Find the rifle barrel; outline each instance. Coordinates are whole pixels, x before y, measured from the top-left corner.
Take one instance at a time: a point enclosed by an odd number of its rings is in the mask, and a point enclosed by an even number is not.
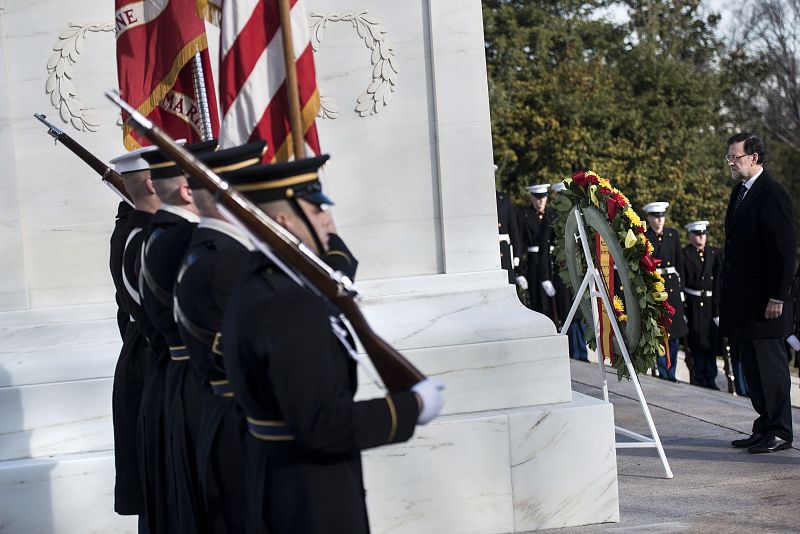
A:
[[[124,200],[133,207],[134,202],[126,190],[122,178],[117,172],[95,156],[62,130],[46,120],[46,116],[42,114],[36,113],[33,116],[48,127],[48,134],[71,151],[101,176],[102,180]]]
[[[373,331],[356,303],[357,292],[352,286],[350,280],[335,273],[303,244],[246,198],[231,187],[204,164],[183,148],[175,143],[172,139],[113,92],[107,92],[106,96],[129,114],[129,120],[166,155],[182,167],[187,174],[216,196],[219,203],[230,212],[259,239],[268,245],[283,262],[338,308],[350,323],[387,388],[391,392],[406,391],[425,377],[415,366]]]

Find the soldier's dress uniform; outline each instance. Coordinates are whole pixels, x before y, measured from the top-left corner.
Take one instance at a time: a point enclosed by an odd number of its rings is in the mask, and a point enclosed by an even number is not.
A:
[[[144,496],[139,468],[139,458],[137,444],[137,428],[146,362],[146,345],[142,333],[132,319],[132,304],[129,300],[123,272],[123,258],[128,239],[139,220],[137,211],[123,200],[119,205],[114,231],[111,236],[109,265],[116,292],[115,297],[118,304],[117,320],[123,342],[115,369],[112,393],[112,414],[115,454],[115,498],[114,509],[118,514],[145,516]],[[139,149],[125,154],[111,161],[117,172],[123,175],[144,170],[148,165],[139,155],[151,149]]]
[[[384,398],[355,402],[353,398],[357,385],[352,339],[337,318],[339,313],[308,288],[300,286],[259,253],[254,253],[249,271],[228,300],[223,319],[222,340],[226,369],[235,397],[247,416],[246,454],[250,531],[274,534],[368,533],[369,529],[362,477],[360,450],[410,439],[419,413],[414,392],[391,393]],[[248,181],[249,195],[254,202],[301,197],[315,203],[321,193],[315,171],[327,156],[262,167],[228,179],[235,185]],[[293,182],[290,187],[279,185],[282,179]]]
[[[686,296],[685,307],[689,330],[688,335],[688,346],[694,362],[695,379],[698,386],[716,389],[716,377],[718,373],[716,357],[721,351],[719,329],[712,319],[719,316],[720,290],[721,273],[723,264],[721,250],[706,245],[702,251],[690,244],[683,248],[683,270],[682,279]]]
[[[519,225],[521,234],[522,246],[527,251],[526,276],[528,283],[529,306],[534,310],[547,315],[553,318],[554,305],[551,298],[547,296],[542,286],[542,282],[546,280],[552,281],[550,250],[553,234],[552,222],[556,217],[556,211],[546,206],[544,211],[539,213],[531,207],[521,210],[519,217]]]
[[[173,315],[172,294],[179,266],[199,219],[196,214],[184,208],[162,203],[161,208],[152,217],[143,247],[140,280],[142,304],[149,321],[160,335],[161,343],[151,343],[155,359],[142,402],[142,409],[147,448],[146,469],[149,484],[157,485],[168,493],[163,502],[156,503],[159,518],[167,517],[170,533],[203,533],[205,523],[194,461],[194,446],[188,442],[187,431],[199,427],[199,408],[202,384],[188,365],[188,352],[180,337]],[[150,165],[152,180],[173,178],[182,175],[182,171],[158,150],[143,155]],[[185,147],[197,154],[213,149],[217,145],[215,141],[189,145]],[[196,426],[189,426],[196,421]]]
[[[677,357],[680,338],[686,335],[689,329],[686,321],[683,300],[683,285],[679,274],[683,271],[683,255],[681,248],[679,232],[672,228],[664,227],[663,231],[660,236],[648,227],[644,236],[651,242],[654,248],[653,257],[660,259],[661,263],[657,270],[665,280],[665,288],[668,295],[668,301],[675,309],[675,313],[672,319],[672,324],[668,330],[669,336],[669,354],[670,364],[667,368],[667,356],[656,357],[659,377],[673,381],[677,380],[675,376],[677,365]],[[660,211],[650,211],[647,207],[654,204],[659,205],[668,203],[652,203],[644,206],[644,210],[651,214],[661,212],[666,209],[666,206],[652,208]]]
[[[246,271],[248,254],[253,248],[248,238],[235,226],[223,220],[203,217],[195,230],[179,269],[174,294],[174,308],[179,334],[190,356],[189,363],[202,382],[201,397],[196,407],[185,407],[191,444],[195,443],[195,464],[199,486],[199,497],[205,511],[205,524],[202,528],[208,533],[235,534],[244,532],[242,443],[245,430],[244,416],[233,398],[226,376],[219,335],[223,309],[233,286]],[[199,159],[224,178],[224,170],[255,164],[260,161],[265,143],[261,141],[239,147],[198,155]],[[192,421],[191,413],[200,413],[199,422]],[[200,186],[189,179],[190,188],[196,189]],[[198,425],[196,439],[190,424]]]
[[[516,274],[516,269],[519,265],[521,243],[516,212],[514,207],[508,194],[504,192],[496,191],[496,199],[498,219],[498,228],[500,245],[501,263],[501,268],[507,270],[509,283],[515,283]]]
[[[164,469],[147,469],[153,457],[153,449],[157,449],[157,436],[145,434],[145,422],[144,417],[145,401],[150,395],[154,370],[154,350],[158,350],[158,344],[163,342],[149,321],[141,305],[141,295],[138,282],[140,268],[141,248],[153,214],[135,209],[129,216],[130,230],[123,253],[123,284],[126,291],[120,294],[123,306],[131,316],[127,334],[132,337],[126,346],[133,353],[137,354],[136,358],[142,370],[143,380],[138,413],[134,435],[119,436],[120,439],[133,440],[136,446],[139,476],[143,493],[144,506],[145,531],[151,533],[169,532],[165,505],[167,497]],[[117,438],[115,425],[115,441]]]

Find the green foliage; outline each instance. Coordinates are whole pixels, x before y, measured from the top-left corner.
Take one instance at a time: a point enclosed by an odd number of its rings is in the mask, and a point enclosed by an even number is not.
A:
[[[660,199],[672,203],[667,224],[680,229],[684,223],[701,218],[712,221],[709,244],[720,244],[725,210],[731,185],[728,171],[723,159],[729,132],[722,118],[721,103],[728,83],[719,70],[722,48],[713,33],[718,17],[701,17],[698,0],[632,0],[625,2],[533,1],[484,0],[485,35],[495,160],[499,167],[497,187],[508,191],[517,203],[526,203],[524,187],[532,183],[557,182],[569,176],[574,168],[590,169],[610,179],[626,193],[635,207]],[[590,16],[596,9],[608,6],[624,6],[630,14],[630,23],[617,24]]]

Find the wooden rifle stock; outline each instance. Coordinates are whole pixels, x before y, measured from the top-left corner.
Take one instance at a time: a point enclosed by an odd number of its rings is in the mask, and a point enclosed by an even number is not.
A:
[[[37,113],[33,116],[48,127],[48,134],[75,154],[101,176],[102,180],[124,200],[133,207],[134,204],[133,200],[127,192],[122,178],[118,173],[92,154],[76,141],[63,131],[48,121],[45,115]]]
[[[117,104],[130,115],[129,120],[166,155],[183,168],[186,173],[214,195],[218,202],[233,215],[255,236],[270,247],[277,257],[337,307],[350,323],[389,392],[406,391],[426,377],[395,349],[373,331],[355,301],[358,294],[347,277],[333,271],[303,244],[246,198],[234,190],[204,164],[179,145],[114,93],[106,93],[107,97]]]

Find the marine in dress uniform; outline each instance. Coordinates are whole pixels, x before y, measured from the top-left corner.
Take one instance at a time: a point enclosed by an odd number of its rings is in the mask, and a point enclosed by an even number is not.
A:
[[[645,205],[643,209],[647,214],[648,228],[645,233],[645,237],[650,241],[654,248],[653,257],[658,258],[661,262],[657,270],[664,278],[669,304],[675,308],[675,313],[672,319],[672,324],[668,330],[669,336],[669,367],[667,367],[667,356],[657,356],[658,377],[676,382],[677,357],[680,338],[688,334],[688,326],[686,322],[683,301],[683,286],[680,276],[683,269],[683,254],[681,250],[679,231],[664,226],[666,209],[670,206],[668,202],[653,202]]]
[[[360,450],[410,439],[416,424],[425,423],[438,414],[442,403],[441,383],[434,379],[425,379],[408,391],[389,394],[384,398],[354,402],[353,397],[357,388],[355,353],[352,337],[338,318],[339,312],[308,288],[299,285],[262,254],[254,253],[248,273],[234,290],[224,312],[222,334],[223,353],[231,388],[247,419],[246,459],[252,531],[276,534],[368,533],[369,529],[363,485]],[[228,174],[226,179],[317,254],[325,254],[334,225],[326,207],[333,203],[323,194],[317,173],[326,156],[291,162],[253,167]]]
[[[132,305],[129,301],[123,273],[123,257],[129,237],[136,228],[144,207],[148,207],[147,197],[141,194],[141,188],[132,187],[134,203],[138,201],[138,208],[133,208],[124,201],[120,203],[115,228],[110,241],[110,258],[109,263],[118,303],[118,323],[122,335],[123,343],[115,369],[112,396],[112,415],[115,449],[115,511],[122,515],[138,515],[143,525],[145,512],[144,497],[139,469],[139,457],[137,447],[137,430],[140,404],[144,379],[146,360],[146,344],[142,334],[132,318]],[[147,164],[141,157],[141,153],[151,149],[140,149],[125,154],[110,161],[118,173],[130,183],[147,179]]]
[[[519,283],[516,273],[517,268],[520,262],[520,235],[517,224],[518,223],[515,209],[508,194],[500,191],[496,191],[496,197],[501,260],[501,267],[507,271],[509,283]]]
[[[233,286],[245,272],[249,254],[254,248],[249,239],[239,228],[226,220],[218,210],[213,196],[189,178],[192,195],[201,217],[179,269],[174,292],[174,308],[179,334],[190,356],[189,363],[201,380],[204,387],[199,388],[201,395],[194,404],[185,406],[187,444],[196,444],[194,455],[201,499],[205,510],[204,530],[210,534],[237,534],[245,532],[242,448],[245,429],[244,416],[233,398],[226,375],[219,334],[224,307]],[[259,163],[266,144],[260,141],[232,149],[200,154],[198,158],[224,179],[225,172]]]
[[[693,357],[695,380],[698,386],[714,389],[719,389],[716,384],[716,377],[718,373],[716,357],[721,351],[721,346],[718,326],[719,320],[720,285],[723,262],[721,250],[706,245],[706,235],[709,221],[695,221],[685,225],[691,243],[683,248],[683,268],[681,279],[684,285],[686,315],[689,329],[688,336],[688,349]]]
[[[560,314],[557,304],[553,298],[556,293],[552,280],[552,269],[550,253],[550,249],[553,239],[553,231],[552,222],[556,217],[555,210],[546,206],[547,202],[549,184],[538,184],[527,187],[531,198],[531,207],[523,209],[519,214],[519,226],[521,235],[522,247],[527,250],[526,275],[528,287],[529,307],[534,310],[547,315],[555,322]]]
[[[585,338],[585,328],[582,320],[580,307],[578,307],[567,331],[570,358],[588,362],[588,351]],[[551,251],[552,273],[553,271],[552,280],[556,293],[555,298],[557,302],[557,306],[560,316],[559,326],[565,321],[573,302],[574,296],[572,292],[563,281],[559,272],[560,268],[553,253]],[[557,194],[566,187],[562,181],[552,185],[551,190],[553,194]],[[555,241],[558,237],[553,232],[551,247],[552,251],[555,246]]]
[[[139,278],[142,305],[149,322],[157,333],[151,341],[155,358],[144,391],[141,409],[145,450],[145,469],[146,483],[155,497],[154,501],[156,532],[181,533],[201,533],[204,522],[192,456],[185,442],[182,396],[185,388],[184,379],[192,386],[199,388],[199,379],[192,381],[192,376],[186,377],[188,354],[179,334],[173,317],[172,292],[180,262],[186,250],[199,217],[197,210],[193,204],[187,181],[180,168],[158,150],[143,155],[149,165],[151,178],[162,204],[150,221],[142,248]],[[187,149],[197,154],[215,149],[216,141],[186,145]]]

